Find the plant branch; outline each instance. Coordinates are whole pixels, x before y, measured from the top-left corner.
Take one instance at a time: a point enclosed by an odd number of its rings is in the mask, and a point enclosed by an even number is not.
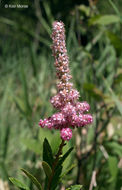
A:
[[[51,190],[51,185],[53,177],[55,173],[55,169],[57,165],[61,154],[62,154],[62,150],[65,145],[66,145],[64,140],[62,140],[61,145],[60,143],[59,149],[55,157],[55,159],[52,166],[52,174],[49,179],[48,186],[47,190]]]
[[[96,173],[95,169],[92,173],[92,175],[90,185],[89,190],[92,190],[94,188],[92,187],[96,187],[97,183],[96,185]]]

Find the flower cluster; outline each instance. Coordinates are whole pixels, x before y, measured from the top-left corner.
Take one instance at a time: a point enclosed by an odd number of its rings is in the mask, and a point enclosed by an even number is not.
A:
[[[55,60],[56,74],[59,81],[57,84],[58,94],[51,98],[51,103],[53,106],[55,108],[59,111],[50,117],[46,119],[42,120],[42,118],[39,123],[39,124],[42,128],[46,127],[50,129],[58,129],[60,130],[61,138],[64,140],[70,140],[72,136],[72,130],[69,128],[81,127],[91,123],[93,119],[91,115],[86,113],[87,112],[89,111],[90,107],[88,103],[86,102],[78,102],[79,96],[79,92],[73,88],[73,83],[69,82],[72,77],[70,73],[69,66],[69,59],[67,55],[67,51],[65,41],[65,33],[64,24],[61,22],[55,21],[53,24],[52,41],[53,39],[52,51],[55,58]]]

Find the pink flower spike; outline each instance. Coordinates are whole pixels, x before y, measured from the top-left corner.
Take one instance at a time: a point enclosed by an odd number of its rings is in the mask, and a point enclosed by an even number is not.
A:
[[[60,134],[62,139],[68,141],[72,138],[72,130],[69,128],[82,127],[92,123],[93,121],[92,115],[88,114],[86,114],[90,109],[89,103],[85,102],[78,102],[78,100],[80,96],[78,91],[74,88],[73,89],[73,84],[70,80],[72,77],[70,72],[69,63],[69,58],[67,54],[67,52],[65,40],[65,30],[63,22],[54,21],[53,25],[52,32],[52,42],[53,40],[52,49],[52,53],[55,59],[55,63],[54,64],[56,69],[57,83],[57,93],[56,95],[52,97],[50,101],[54,108],[56,108],[58,111],[50,117],[46,119],[42,120],[42,118],[39,123],[39,126],[43,128],[45,127],[49,129],[53,129],[57,130],[58,129],[60,130]]]
[[[64,128],[60,130],[60,134],[62,139],[66,141],[69,141],[72,137],[72,130],[69,128]]]

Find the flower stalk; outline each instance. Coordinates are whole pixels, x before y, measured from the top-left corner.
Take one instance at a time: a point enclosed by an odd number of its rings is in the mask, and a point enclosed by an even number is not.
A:
[[[70,81],[72,77],[70,73],[69,64],[69,59],[67,53],[66,45],[65,40],[65,31],[63,22],[60,22],[56,21],[53,23],[52,38],[53,43],[52,48],[52,52],[55,59],[55,63],[54,63],[56,70],[56,75],[58,80],[57,87],[57,95],[51,98],[51,103],[53,106],[55,108],[59,111],[50,117],[43,120],[41,119],[39,123],[39,124],[42,128],[46,127],[49,129],[58,129],[60,130],[60,134],[62,139],[68,141],[72,138],[72,132],[71,128],[80,127],[82,127],[88,124],[91,124],[93,119],[91,115],[92,114],[85,113],[89,111],[90,107],[88,103],[86,102],[80,102],[78,101],[79,97],[79,92],[75,89],[73,87],[73,83],[71,82]]]
[[[64,146],[66,145],[64,140],[62,138],[62,141],[59,147],[58,153],[56,154],[55,159],[52,166],[52,174],[49,179],[48,184],[47,190],[50,190],[51,188],[51,184],[53,177],[55,173],[55,169],[57,165],[61,155],[62,155],[62,151]]]

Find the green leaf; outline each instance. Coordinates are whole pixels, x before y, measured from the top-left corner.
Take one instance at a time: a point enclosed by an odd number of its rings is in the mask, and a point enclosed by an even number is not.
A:
[[[43,161],[42,164],[44,170],[47,177],[50,178],[51,174],[52,174],[52,170],[50,166],[49,166],[47,162]]]
[[[109,142],[105,144],[106,148],[113,154],[119,156],[121,159],[122,155],[122,146],[116,142]]]
[[[72,164],[61,176],[60,179],[61,179],[70,171],[75,167],[76,167],[76,164]]]
[[[81,190],[82,186],[83,185],[74,185],[69,188],[65,190]]]
[[[41,152],[41,145],[39,140],[31,139],[24,138],[23,140],[22,138],[22,143],[29,149],[38,154],[42,153]]]
[[[26,107],[26,111],[27,115],[31,115],[32,111],[31,106],[29,102],[28,86],[27,83],[26,74],[25,73],[23,64],[21,64],[20,67],[20,73],[21,79],[23,90],[24,95],[24,99]]]
[[[114,179],[115,181],[118,173],[118,165],[117,167],[118,162],[116,157],[109,156],[108,162],[109,170],[111,175],[111,179],[110,177],[109,182],[113,181]]]
[[[71,22],[69,29],[69,31],[67,37],[67,49],[68,51],[71,47],[71,45],[73,34],[73,32],[75,24],[75,17],[72,17]]]
[[[33,76],[36,77],[37,75],[37,68],[35,55],[34,48],[33,49],[32,45],[29,46],[30,53],[31,63],[33,71]]]
[[[52,24],[54,20],[53,16],[51,12],[51,5],[50,7],[49,2],[45,1],[43,1],[43,5],[48,19],[48,22],[50,22],[50,26]]]
[[[119,10],[118,9],[115,4],[116,3],[114,3],[110,0],[109,1],[109,2],[118,16],[120,16]]]
[[[60,134],[59,133],[55,135],[55,138],[52,138],[50,143],[52,148],[53,155],[55,155],[58,150],[59,146],[61,142]],[[51,136],[52,136],[52,135],[51,134]]]
[[[29,188],[24,184],[22,182],[15,178],[10,177],[9,180],[17,187],[25,190],[29,190]]]
[[[49,164],[51,166],[52,166],[53,160],[53,156],[51,147],[47,139],[45,137],[43,145],[43,160]]]
[[[105,85],[108,89],[111,94],[111,97],[115,103],[118,109],[118,110],[122,116],[122,104],[118,98],[110,87],[106,79],[104,77],[103,79]]]
[[[16,26],[16,23],[13,21],[9,19],[2,17],[0,18],[0,22],[1,22],[8,25],[15,26]]]
[[[89,93],[91,97],[92,96],[94,98],[99,101],[100,100],[102,99],[100,98],[104,98],[104,95],[101,90],[98,89],[94,84],[90,83],[84,83],[83,87],[85,91]]]
[[[120,56],[122,51],[122,41],[118,36],[111,32],[107,31],[106,33],[111,42],[111,43],[114,47],[116,51],[118,56]]]
[[[60,159],[55,169],[55,171],[52,182],[51,189],[52,190],[54,190],[58,184],[60,180],[60,176],[62,171],[63,166],[62,165],[65,160],[69,155],[73,149],[73,147],[71,147]]]
[[[93,17],[89,20],[89,24],[92,25],[107,25],[120,22],[120,17],[119,17],[115,15],[98,15],[94,17]]]
[[[79,11],[83,12],[83,14],[84,12],[86,16],[89,16],[90,14],[90,7],[86,6],[82,4],[83,5],[78,6]]]
[[[114,81],[115,84],[120,84],[122,81],[122,73],[121,73],[117,75],[115,79],[115,83]]]
[[[61,173],[62,171],[62,167],[63,169],[62,165],[58,165],[58,167],[56,167],[54,175],[52,181],[51,186],[51,190],[54,190],[57,186],[59,182]]]
[[[64,164],[63,163],[65,160],[69,155],[72,151],[73,149],[73,147],[71,147],[63,156],[59,161],[59,164],[58,165]]]
[[[17,107],[21,114],[23,114],[23,116],[26,116],[26,107],[24,101],[20,98],[18,97],[14,97],[14,100]]]
[[[41,190],[42,190],[42,187],[38,180],[31,174],[27,171],[25,169],[21,169],[25,174],[33,183],[34,184],[35,184],[38,189]]]

